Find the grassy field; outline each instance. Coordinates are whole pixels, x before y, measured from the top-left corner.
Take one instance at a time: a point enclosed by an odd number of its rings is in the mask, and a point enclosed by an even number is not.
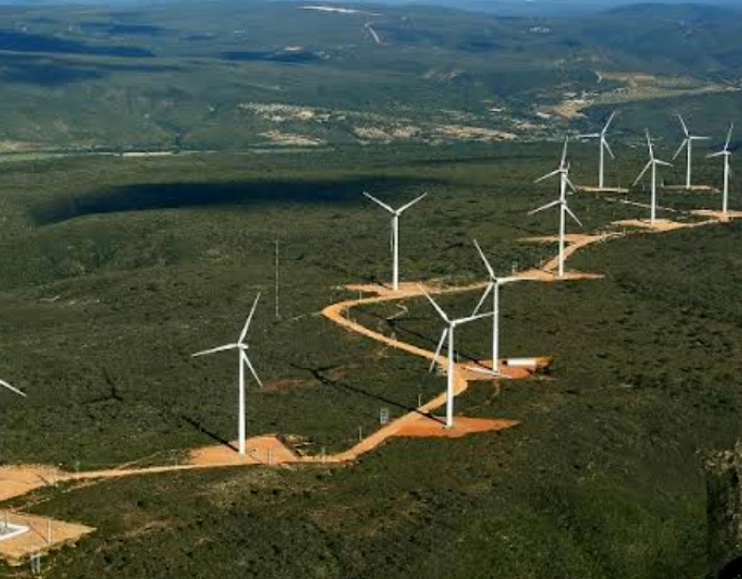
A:
[[[549,144],[430,150],[401,149],[394,165],[384,148],[276,155],[205,155],[24,161],[8,165],[0,178],[4,226],[0,234],[2,376],[29,393],[27,401],[3,394],[0,409],[0,462],[60,464],[67,468],[97,468],[132,461],[167,465],[186,449],[235,438],[236,365],[229,355],[193,361],[191,352],[234,339],[257,291],[264,292],[251,335],[251,355],[267,388],[249,388],[248,432],[293,435],[311,452],[345,448],[376,427],[382,406],[397,416],[443,389],[444,379],[427,373],[427,364],[346,332],[316,314],[325,305],[350,295],[338,285],[389,278],[388,217],[359,194],[365,189],[398,204],[425,190],[430,195],[402,220],[402,277],[465,283],[484,277],[470,239],[477,238],[500,272],[537,265],[554,248],[520,244],[518,238],[556,232],[556,214],[526,215],[527,211],[554,198],[557,183],[527,184],[556,164],[559,146]],[[607,274],[603,280],[563,284],[525,284],[503,292],[503,355],[555,355],[550,379],[476,386],[456,402],[459,413],[520,420],[516,429],[458,440],[397,440],[349,466],[230,470],[113,481],[64,493],[46,489],[10,505],[96,526],[96,535],[45,560],[47,577],[188,576],[447,577],[701,577],[705,570],[705,500],[701,464],[708,449],[729,447],[739,436],[740,313],[733,298],[742,228],[734,224],[660,235],[632,236],[578,253],[570,267]],[[410,300],[408,314],[390,323],[395,306],[356,310],[358,321],[430,349],[441,331],[439,318],[422,300]],[[569,201],[590,232],[616,219],[643,216],[644,211],[579,193]],[[644,161],[644,151],[620,148],[610,179],[627,184]],[[462,331],[459,342],[463,356],[487,355],[487,325]],[[718,193],[663,193],[662,204],[698,208],[718,202]],[[594,150],[586,145],[573,147],[574,180],[592,181]],[[281,240],[281,320],[273,314],[274,240]],[[479,296],[463,294],[443,301],[453,311],[468,311]],[[628,198],[644,202],[646,194],[635,189]],[[0,566],[0,576],[16,576],[17,571]]]

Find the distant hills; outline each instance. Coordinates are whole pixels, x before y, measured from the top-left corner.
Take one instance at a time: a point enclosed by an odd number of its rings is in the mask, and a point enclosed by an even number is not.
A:
[[[437,6],[500,15],[538,17],[571,17],[598,13],[616,7],[629,7],[639,4],[634,0],[355,0],[345,3],[332,0],[334,4],[352,5],[429,6]],[[49,6],[58,5],[95,5],[99,6],[127,4],[152,5],[148,0],[0,0],[0,6],[5,5]],[[738,0],[680,0],[657,3],[674,5],[681,4],[692,4],[700,6],[724,6],[734,8],[740,8]],[[185,3],[198,1],[196,0],[157,0],[157,4],[169,2],[176,3]],[[262,0],[243,0],[243,2],[257,3]],[[198,0],[200,2],[218,2],[221,0]],[[286,0],[266,0],[280,2]]]
[[[742,115],[742,12],[729,7],[697,4],[646,4],[609,7],[602,12],[572,17],[507,17],[436,6],[408,5],[305,3],[211,0],[95,6],[21,5],[0,9],[0,150],[17,153],[44,149],[214,149],[252,147],[310,147],[376,143],[416,143],[435,144],[512,139],[539,140],[594,126],[615,109],[622,111],[620,129],[638,139],[646,125],[659,136],[678,132],[673,114],[680,110],[711,130],[721,132],[729,119]]]

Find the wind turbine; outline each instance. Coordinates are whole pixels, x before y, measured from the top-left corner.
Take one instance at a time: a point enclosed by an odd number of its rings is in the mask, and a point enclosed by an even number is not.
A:
[[[255,299],[245,324],[238,338],[237,342],[213,348],[195,353],[191,356],[196,357],[234,349],[238,351],[239,377],[239,399],[238,422],[238,452],[240,456],[245,456],[245,439],[246,435],[245,422],[245,368],[246,366],[262,389],[262,384],[246,352],[249,346],[245,342],[246,336],[260,297],[260,292]]]
[[[687,159],[686,182],[686,189],[692,189],[692,147],[693,141],[702,140],[706,140],[710,137],[691,135],[687,126],[682,116],[679,113],[678,115],[685,137],[683,141],[673,157],[673,161],[678,157],[685,147],[687,150]]]
[[[541,182],[558,174],[560,175],[560,198],[556,200],[529,212],[529,216],[544,210],[559,206],[560,212],[559,253],[558,278],[564,277],[564,260],[566,217],[567,214],[581,226],[582,224],[568,206],[566,198],[568,186],[574,191],[575,189],[569,178],[569,166],[566,162],[568,139],[565,137],[564,145],[560,165],[558,169],[547,174],[536,180],[535,183]]]
[[[529,277],[504,277],[498,278],[495,274],[493,269],[477,241],[474,239],[474,244],[489,275],[489,281],[483,294],[479,302],[474,310],[473,315],[477,315],[489,294],[492,293],[493,297],[493,309],[492,314],[493,318],[492,343],[492,370],[486,372],[496,376],[500,375],[499,368],[499,294],[501,285],[514,282],[534,280],[537,278]]]
[[[399,288],[399,219],[402,213],[414,205],[425,197],[427,193],[423,194],[396,210],[366,192],[362,194],[387,211],[392,214],[392,222],[391,245],[393,256],[393,288],[396,292]]]
[[[431,364],[431,370],[437,362],[444,343],[447,338],[448,344],[448,355],[446,410],[446,428],[452,428],[454,425],[453,412],[454,405],[455,359],[455,341],[454,334],[457,327],[471,322],[491,316],[493,314],[480,314],[458,319],[451,319],[433,298],[426,292],[422,286],[419,286],[420,289],[447,325],[442,332],[434,357]]]
[[[653,147],[648,129],[646,131],[646,137],[649,155],[649,160],[642,171],[634,182],[635,187],[651,167],[651,214],[650,222],[654,225],[656,218],[656,203],[657,181],[657,166],[673,166],[669,163],[655,158],[654,154]]]
[[[7,382],[3,380],[0,379],[0,386],[4,387],[14,393],[23,397],[26,397],[26,394],[20,390],[14,387]]]
[[[605,156],[606,151],[612,159],[616,159],[606,138],[607,132],[617,112],[613,111],[601,132],[591,134],[579,135],[579,138],[588,139],[599,139],[599,161],[598,188],[603,191],[604,187],[604,178]]]
[[[720,156],[724,157],[724,176],[723,195],[722,212],[725,216],[728,212],[728,202],[729,184],[731,172],[730,165],[730,158],[732,153],[729,149],[734,126],[731,122],[724,147],[722,151],[708,155],[708,158],[720,157]]]

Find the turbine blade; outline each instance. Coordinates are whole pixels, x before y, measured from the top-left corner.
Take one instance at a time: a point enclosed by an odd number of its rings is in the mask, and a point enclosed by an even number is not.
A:
[[[718,152],[706,155],[706,158],[713,158],[727,155],[729,153],[725,150],[723,150]]]
[[[391,213],[395,213],[394,209],[393,209],[388,205],[379,200],[368,193],[364,191],[363,194],[365,196],[386,210]]]
[[[239,347],[239,344],[228,344],[206,350],[205,350],[192,354],[192,357],[196,357],[204,355],[207,355],[224,351],[230,350]]]
[[[0,379],[0,386],[2,386],[14,393],[23,397],[26,397],[26,394],[20,390],[14,387],[7,382],[3,380]]]
[[[570,177],[565,177],[566,181],[566,182],[570,188],[571,188],[574,193],[577,193],[577,189],[576,187],[569,178]]]
[[[259,292],[256,297],[254,301],[249,314],[247,318],[246,322],[238,339],[237,344],[242,344],[243,343],[254,315],[261,293]]]
[[[615,160],[615,156],[608,142],[605,138],[606,137],[602,137],[602,142],[604,147],[611,157],[611,158]]]
[[[478,240],[472,240],[478,252],[480,257],[484,264],[488,272],[491,279],[496,281],[496,276],[492,267],[481,248],[477,241]]]
[[[443,330],[434,355],[429,368],[429,372],[433,372],[432,371],[438,361],[443,345],[448,334],[449,329],[448,327]]]
[[[678,113],[677,115],[679,119],[686,137],[687,139],[690,135],[689,134],[688,128],[682,116]]]
[[[534,181],[534,183],[538,183],[558,174],[561,172],[561,169],[557,169],[541,177]]]
[[[414,199],[410,202],[404,205],[400,208],[395,212],[399,215],[400,214],[414,205],[420,201],[427,196],[427,193],[423,193],[423,194]]]
[[[524,281],[543,281],[542,278],[537,277],[533,276],[508,276],[510,277],[500,278],[498,281],[499,284],[502,285]]]
[[[673,165],[670,163],[661,160],[657,160],[657,159],[653,162],[657,165],[662,166],[672,167]]]
[[[458,319],[453,322],[455,325],[459,325],[486,318],[493,317],[495,312],[489,312],[487,313],[474,315],[467,317]]]
[[[249,369],[251,373],[257,382],[261,389],[264,387],[254,368],[249,358],[243,350],[241,350],[241,357],[243,362]]]
[[[572,219],[582,227],[583,225],[580,221],[568,206],[566,203],[564,205],[565,211],[569,214]]]
[[[633,184],[634,186],[639,183],[646,173],[649,170],[653,163],[653,159],[650,159]]]
[[[730,123],[730,125],[727,136],[724,148],[724,151],[728,151],[729,146],[731,142],[732,135],[734,127],[734,123]]]
[[[528,212],[528,215],[533,215],[542,211],[549,209],[558,205],[562,202],[558,199],[540,207],[534,210]]]
[[[653,147],[649,131],[648,129],[645,129],[646,135],[646,139],[649,153],[650,159],[653,159],[654,157]]]
[[[564,168],[565,162],[566,162],[568,146],[568,135],[565,135],[564,143],[563,148],[560,165],[560,168]]]
[[[583,134],[577,135],[577,137],[575,138],[582,139],[589,139],[598,138],[602,135],[599,133],[593,133],[589,134]]]
[[[448,317],[441,307],[437,303],[427,292],[420,284],[419,288],[423,293],[428,300],[433,306],[442,318],[448,323],[451,323]]]
[[[477,305],[474,310],[472,315],[477,315],[482,306],[483,306],[486,299],[489,295],[493,289],[493,283],[489,283],[486,288]]]
[[[689,142],[689,138],[685,138],[675,153],[673,157],[673,161],[674,160],[679,156],[683,149],[683,148],[687,146]]]
[[[613,111],[609,117],[609,118],[604,127],[601,133],[603,137],[607,132],[616,115],[616,111]]]

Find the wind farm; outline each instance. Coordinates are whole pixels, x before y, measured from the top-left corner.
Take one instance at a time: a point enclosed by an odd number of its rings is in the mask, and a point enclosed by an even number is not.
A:
[[[735,562],[716,551],[709,536],[722,510],[707,497],[706,458],[722,449],[732,465],[741,435],[742,307],[735,298],[742,238],[736,126],[741,109],[733,55],[736,16],[703,5],[618,7],[589,16],[522,18],[424,6],[297,6],[216,2],[207,6],[70,7],[13,5],[3,15],[5,126],[0,152],[2,375],[0,382],[0,577],[197,577],[326,578],[429,577],[728,579],[714,570]]]
[[[599,200],[568,193],[575,159],[586,159],[578,152],[568,159],[568,148],[563,141],[559,167],[548,176],[559,177],[559,199],[547,202],[566,219],[574,203],[591,218],[583,226],[586,233],[549,235],[547,226],[538,244],[521,246],[516,238],[505,253],[491,236],[484,236],[494,258],[486,255],[479,242],[471,239],[451,275],[461,269],[471,272],[466,283],[429,279],[419,267],[428,246],[418,244],[420,232],[409,230],[406,251],[416,267],[397,291],[382,283],[357,283],[350,279],[337,298],[321,308],[322,316],[293,319],[287,314],[266,334],[265,320],[258,313],[260,292],[270,291],[268,282],[247,298],[238,300],[249,313],[235,342],[197,352],[199,358],[229,350],[238,353],[238,397],[234,400],[221,387],[236,383],[231,363],[221,372],[217,357],[196,365],[201,377],[190,394],[203,392],[217,413],[229,419],[225,432],[232,433],[235,408],[238,412],[237,445],[230,436],[223,443],[197,444],[168,462],[165,454],[151,465],[119,464],[108,467],[48,471],[25,468],[0,470],[0,480],[13,481],[9,497],[22,498],[29,492],[55,494],[55,485],[103,489],[107,480],[138,486],[149,480],[187,474],[194,482],[210,472],[228,472],[235,467],[261,470],[293,465],[324,470],[334,465],[363,463],[371,455],[388,453],[404,440],[442,439],[456,445],[459,438],[486,440],[495,433],[515,432],[533,427],[528,413],[508,411],[507,401],[515,394],[506,384],[525,384],[535,399],[546,395],[544,388],[564,371],[561,365],[569,354],[547,339],[554,328],[548,314],[565,296],[539,293],[538,287],[601,287],[602,272],[586,255],[599,251],[607,241],[622,246],[631,238],[641,239],[645,230],[615,222],[614,204],[606,203],[601,213],[589,211]],[[315,359],[332,361],[342,351],[351,347],[351,359],[366,359],[372,343],[410,359],[401,383],[387,379],[391,388],[377,397],[370,392],[348,398],[347,415],[355,405],[377,408],[408,398],[383,426],[364,423],[353,441],[341,437],[336,445],[306,447],[282,433],[310,423],[329,410],[324,402],[312,410],[310,398],[298,407],[290,401],[304,386],[285,390],[270,368],[281,361],[266,363],[265,353],[276,340],[286,340]],[[217,323],[207,323],[213,312],[190,316],[197,327],[179,330],[178,342],[191,353],[205,332],[218,338],[235,313],[233,285],[205,280],[204,292],[224,290],[224,300],[216,306]],[[369,366],[364,364],[337,374],[337,370],[318,368],[311,370],[327,391],[319,395],[338,401],[336,389],[360,388],[373,366],[386,366],[395,358],[384,352]],[[673,222],[677,231],[702,232],[720,220],[681,212]],[[106,531],[92,529],[96,522],[86,517],[79,524],[78,540],[59,532],[59,544],[53,538],[51,547],[75,539],[83,549],[88,535]],[[118,384],[109,398],[92,404],[119,405],[131,396],[132,384]],[[502,392],[493,413],[467,400],[484,392]],[[526,247],[531,259],[522,259],[523,266],[503,277],[495,273]],[[285,308],[295,307],[305,285],[282,286]],[[376,227],[375,212],[360,204],[348,218]],[[435,213],[447,202],[444,188],[427,184],[436,190],[427,195],[431,210]],[[385,259],[354,260],[359,270],[377,271],[383,280]],[[299,253],[286,253],[284,268],[304,279]],[[206,416],[190,419],[197,439],[213,431]],[[520,220],[528,219],[526,209],[533,199],[516,199],[509,211]],[[320,336],[330,321],[341,330],[320,338],[296,343],[296,335]],[[259,347],[246,362],[247,335],[261,335]],[[342,419],[334,426],[324,418],[311,436],[320,438],[322,429],[344,429]],[[438,376],[425,377],[425,368],[431,364],[445,373],[445,389]],[[20,409],[26,400],[33,403],[39,394],[29,392],[12,406]],[[508,287],[508,309],[500,311],[501,287]],[[421,397],[408,384],[425,382],[428,394]],[[595,273],[582,273],[565,265],[571,259]],[[401,191],[402,207],[421,198]],[[246,385],[248,374],[264,388],[254,392]],[[620,205],[623,216],[640,213],[638,207]],[[280,398],[291,404],[277,412],[269,407]],[[501,354],[500,334],[507,336],[506,357]],[[271,264],[273,247],[263,249],[266,264]],[[8,540],[6,546],[16,549],[21,536]],[[289,426],[292,405],[296,411],[295,427]],[[40,302],[43,307],[56,307],[58,300]],[[38,543],[31,542],[25,554],[40,548]],[[576,314],[557,317],[560,325]],[[434,229],[423,234],[435,238],[440,231]],[[258,379],[255,366],[269,375]],[[374,248],[375,236],[369,236],[368,247]],[[524,183],[533,178],[524,171]],[[457,213],[469,205],[458,204]],[[188,378],[181,385],[188,392]],[[596,216],[603,224],[595,228]],[[458,318],[452,312],[466,312]]]

